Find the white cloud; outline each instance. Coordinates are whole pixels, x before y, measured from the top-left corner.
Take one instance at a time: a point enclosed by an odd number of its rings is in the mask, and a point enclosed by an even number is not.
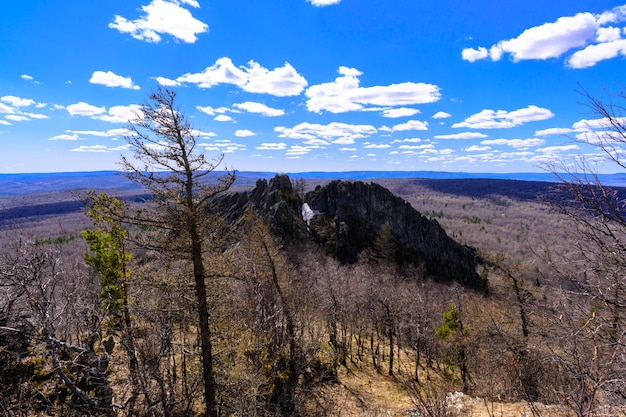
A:
[[[617,27],[611,27],[602,27],[597,29],[597,34],[596,41],[602,43],[607,42],[611,42],[617,40],[621,38],[621,29]]]
[[[174,80],[159,76],[155,77],[152,77],[162,86],[169,87],[173,87],[180,86],[180,82]]]
[[[89,146],[83,145],[73,149],[70,151],[75,152],[96,152],[101,153],[108,152],[108,148],[104,145],[93,145]]]
[[[9,114],[3,117],[7,118],[6,119],[17,122],[26,121],[30,119],[27,116],[15,114]]]
[[[105,107],[100,107],[94,106],[84,102],[80,102],[78,103],[69,105],[65,108],[71,116],[95,116],[103,113],[106,111]]]
[[[578,131],[584,130],[601,129],[610,129],[612,125],[610,121],[606,118],[600,118],[598,119],[584,119],[574,123],[572,127]],[[626,116],[616,118],[617,122],[623,125],[626,125]]]
[[[269,70],[250,60],[247,66],[236,67],[228,57],[222,57],[217,60],[215,64],[198,73],[188,73],[178,77],[175,81],[157,77],[157,81],[164,80],[171,84],[175,82],[179,85],[186,83],[195,84],[201,88],[210,88],[222,84],[229,84],[237,86],[246,92],[268,94],[281,97],[299,95],[307,85],[307,81],[288,63],[273,70]]]
[[[339,4],[341,0],[308,0],[306,1],[317,7],[322,7],[332,5]]]
[[[436,147],[432,144],[423,144],[421,145],[402,145],[398,147],[398,149],[414,151],[417,150],[434,150],[435,148]]]
[[[440,135],[435,136],[436,139],[471,139],[484,138],[488,136],[486,135],[481,133],[475,132],[463,132],[463,133]]]
[[[232,153],[236,151],[246,150],[246,145],[237,143],[231,141],[226,139],[221,139],[223,140],[216,140],[214,143],[215,146],[217,146],[221,153]]]
[[[30,106],[36,104],[35,100],[30,99],[26,99],[14,96],[4,96],[0,98],[1,101],[7,103],[12,106],[17,107],[25,107]]]
[[[234,134],[235,136],[240,137],[249,137],[254,136],[257,134],[250,130],[244,129],[240,129],[242,130],[236,130]]]
[[[448,112],[439,111],[432,116],[433,119],[442,119],[451,117],[451,114],[447,113]]]
[[[492,150],[492,148],[488,146],[483,146],[473,145],[466,148],[465,149],[466,152],[484,152]]]
[[[365,110],[367,105],[376,106],[400,106],[429,103],[440,100],[439,87],[433,84],[406,82],[384,86],[360,87],[359,76],[363,74],[355,69],[341,66],[338,71],[341,76],[336,78],[335,81],[311,86],[305,92],[307,99],[307,109],[312,112],[320,113],[326,111],[333,113],[341,113],[351,111]]]
[[[452,128],[492,129],[497,128],[509,128],[521,125],[527,122],[545,120],[555,116],[550,110],[531,105],[524,108],[509,112],[502,110],[493,111],[495,110],[486,109],[469,117],[462,122],[453,124]]]
[[[489,145],[504,146],[508,146],[519,149],[524,148],[534,147],[543,145],[546,142],[542,139],[536,138],[532,138],[530,139],[504,139],[484,140],[479,143],[482,145]]]
[[[401,107],[400,108],[386,109],[382,110],[382,116],[388,118],[394,118],[409,117],[414,115],[420,113],[420,110],[411,108]]]
[[[287,128],[282,126],[277,126],[274,130],[280,133],[279,137],[283,138],[302,139],[312,140],[318,138],[332,140],[332,143],[349,145],[354,143],[356,139],[367,137],[377,133],[377,129],[373,126],[369,125],[356,125],[334,122],[327,125],[313,124],[307,122],[303,122],[291,128]]]
[[[535,132],[535,136],[539,136],[558,135],[566,135],[575,131],[574,129],[566,128],[549,128],[547,129],[539,130]]]
[[[281,142],[282,143],[263,143],[256,147],[255,148],[255,149],[260,150],[268,150],[273,151],[282,150],[286,149],[287,145],[286,144]]]
[[[595,38],[598,26],[596,18],[592,13],[579,13],[574,16],[559,17],[555,22],[547,23],[527,29],[516,38],[501,41],[491,47],[489,51],[489,57],[495,61],[499,60],[503,53],[509,53],[514,62],[531,59],[543,60],[558,57],[571,49],[585,46],[587,42]],[[486,48],[480,46],[477,50],[470,48],[464,50],[463,59],[473,62],[487,57]]]
[[[217,133],[213,132],[206,132],[194,129],[191,129],[191,134],[195,135],[197,137],[215,137]]]
[[[199,8],[200,6],[197,0],[180,0],[182,3],[187,4],[193,7]]]
[[[570,145],[554,146],[544,148],[540,148],[536,151],[552,154],[562,152],[571,151],[580,149],[578,145],[574,144]]]
[[[319,147],[315,146],[310,146],[292,145],[285,153],[286,157],[298,157],[310,153],[313,149],[317,149]]]
[[[110,71],[106,72],[102,71],[94,71],[89,81],[90,83],[95,84],[104,85],[108,87],[120,87],[130,89],[138,90],[141,88],[139,86],[135,85],[130,77],[124,77],[116,74]]]
[[[626,20],[626,5],[622,5],[597,15],[588,12],[558,18],[555,22],[547,23],[527,29],[515,38],[501,41],[491,46],[488,51],[484,47],[464,49],[462,53],[463,59],[472,62],[489,57],[494,61],[501,59],[502,55],[506,53],[510,54],[514,62],[530,59],[542,60],[559,57],[571,50],[577,50],[565,61],[570,68],[586,68],[592,66],[601,61],[614,58],[620,55],[626,56],[626,46],[622,38],[622,29],[614,26],[603,26],[611,23],[622,22]]]
[[[421,121],[417,120],[410,120],[405,123],[400,124],[396,125],[391,128],[394,132],[400,131],[423,130],[428,130],[428,122]]]
[[[406,138],[404,139],[397,139],[392,141],[391,143],[419,143],[423,140],[419,138]]]
[[[222,122],[228,122],[233,120],[233,118],[229,116],[222,114],[220,114],[214,118],[215,121]]]
[[[70,141],[75,141],[80,139],[79,135],[77,133],[73,133],[71,134],[62,134],[51,137],[49,140],[55,141],[59,140]]]
[[[9,126],[12,124],[7,121],[5,120],[0,120],[0,125]]]
[[[614,58],[619,55],[626,56],[626,38],[593,45],[590,45],[583,49],[575,52],[567,61],[567,65],[573,68],[587,68],[596,65],[598,62]]]
[[[374,143],[365,143],[364,146],[364,148],[369,149],[384,149],[389,148],[392,146],[390,144]]]
[[[257,113],[265,116],[272,117],[281,116],[285,114],[285,110],[271,108],[262,103],[254,102],[246,101],[248,102],[238,103],[234,104],[233,107],[252,113]]]
[[[212,108],[214,107],[208,106],[196,106],[197,109],[209,115],[213,116],[217,114],[223,114],[229,111],[229,110],[231,110],[226,107]]]
[[[43,114],[33,113],[27,112],[21,114],[31,119],[48,119],[48,116]]]
[[[141,107],[138,105],[128,105],[124,106],[114,106],[109,109],[107,114],[99,115],[95,117],[100,120],[112,123],[127,123],[141,115]]]
[[[623,6],[618,6],[609,11],[604,12],[597,17],[598,23],[602,25],[609,23],[613,23],[626,20],[626,5],[621,5]]]
[[[21,77],[22,79],[30,82],[34,84],[39,84],[39,81],[36,80],[31,76],[27,74],[22,74]]]
[[[141,107],[138,105],[114,106],[107,111],[105,107],[97,107],[84,102],[81,102],[69,105],[65,108],[71,116],[85,116],[112,123],[128,123],[129,121],[141,116]]]
[[[472,48],[466,48],[462,50],[462,59],[471,62],[473,62],[487,58],[488,52],[485,47],[480,47],[476,49]]]
[[[70,133],[73,135],[81,135],[102,137],[123,136],[133,134],[130,130],[126,128],[116,128],[114,129],[110,129],[106,131],[94,131],[66,130],[66,133]]]
[[[10,114],[15,113],[15,110],[11,107],[2,103],[0,103],[0,113],[5,113]]]
[[[180,6],[177,1],[157,0],[153,0],[146,6],[141,6],[145,15],[136,20],[129,20],[116,14],[113,21],[109,24],[109,28],[118,30],[122,33],[129,33],[133,38],[150,42],[160,42],[162,37],[158,34],[168,34],[179,40],[189,43],[194,43],[197,39],[197,34],[203,33],[208,31],[208,25],[194,18],[188,10]],[[184,3],[197,7],[200,5],[195,1],[185,0]]]

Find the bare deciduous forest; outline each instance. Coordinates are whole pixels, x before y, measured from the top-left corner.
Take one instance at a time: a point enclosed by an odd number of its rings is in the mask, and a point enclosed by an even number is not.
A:
[[[155,92],[132,136],[137,160],[124,160],[127,173],[148,191],[53,193],[3,199],[3,212],[45,202],[53,209],[2,222],[0,262],[0,413],[7,416],[218,416],[461,416],[581,416],[622,415],[626,410],[626,297],[623,205],[619,190],[604,188],[592,176],[568,177],[566,184],[521,184],[507,181],[392,179],[374,180],[411,204],[421,214],[438,222],[452,239],[476,250],[476,271],[485,285],[478,289],[432,277],[420,262],[397,264],[393,230],[381,226],[376,239],[351,263],[343,263],[313,240],[286,241],[257,213],[250,209],[233,225],[213,206],[214,197],[233,191],[231,173],[218,183],[203,182],[203,175],[219,166],[222,160],[208,161],[194,152],[194,138],[183,114],[175,108],[173,91]],[[321,182],[293,178],[281,201],[300,201]],[[605,150],[616,150],[616,137],[598,136]],[[588,97],[593,110],[606,109],[603,103]],[[604,117],[622,123],[611,107]]]

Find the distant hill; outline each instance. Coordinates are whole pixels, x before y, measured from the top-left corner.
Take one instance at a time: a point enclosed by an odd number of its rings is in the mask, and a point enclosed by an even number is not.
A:
[[[0,174],[0,196],[21,195],[48,192],[89,189],[106,189],[129,190],[139,189],[138,185],[128,180],[119,171],[96,171],[92,172],[37,173],[23,174]],[[452,172],[422,171],[346,171],[344,172],[305,172],[287,173],[292,179],[347,180],[402,179],[406,178],[425,179],[491,179],[544,182],[558,182],[552,173],[474,173]],[[276,174],[271,172],[237,171],[237,181],[234,186],[253,186],[257,179],[270,179]],[[600,176],[601,181],[606,185],[626,187],[626,174],[606,174]],[[216,176],[222,174],[217,171]]]

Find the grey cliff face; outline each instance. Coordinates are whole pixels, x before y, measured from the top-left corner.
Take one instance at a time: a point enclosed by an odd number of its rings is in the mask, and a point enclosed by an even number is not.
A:
[[[346,181],[333,181],[310,192],[303,199],[294,191],[290,179],[285,175],[277,176],[268,181],[260,179],[251,193],[239,193],[222,196],[219,204],[232,225],[241,221],[246,210],[252,209],[268,223],[272,232],[283,239],[286,244],[308,240],[316,242],[320,248],[344,263],[354,263],[365,250],[372,248],[385,228],[393,250],[393,258],[397,263],[423,265],[428,275],[440,281],[456,281],[468,287],[479,289],[481,280],[475,270],[476,262],[474,250],[449,238],[437,221],[425,218],[408,203],[380,185],[369,183]],[[302,206],[305,202],[317,214],[310,221],[310,226],[302,217]]]
[[[479,288],[480,278],[475,271],[475,255],[473,249],[462,245],[449,238],[437,221],[428,219],[423,216],[408,203],[380,185],[359,182],[334,181],[309,193],[305,199],[313,210],[321,212],[324,218],[331,221],[336,227],[335,242],[340,261],[353,262],[362,250],[370,247],[378,235],[384,224],[388,225],[396,250],[396,261],[403,263],[424,263],[429,274],[444,281],[454,280],[475,288]],[[320,222],[313,220],[312,229]]]

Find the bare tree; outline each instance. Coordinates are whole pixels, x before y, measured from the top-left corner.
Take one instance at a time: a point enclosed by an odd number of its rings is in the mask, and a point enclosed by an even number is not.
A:
[[[235,173],[226,169],[221,176],[213,172],[223,163],[223,154],[214,159],[207,159],[198,147],[197,133],[175,103],[176,93],[172,90],[159,88],[142,107],[128,127],[130,133],[125,137],[135,158],[122,157],[121,166],[127,177],[143,186],[153,197],[150,203],[134,210],[125,218],[124,222],[140,226],[139,233],[133,236],[134,240],[145,248],[185,259],[192,265],[201,350],[206,412],[207,416],[218,416],[211,335],[210,319],[206,280],[208,276],[204,255],[215,236],[217,217],[211,215],[211,198],[229,188],[235,180]]]
[[[560,323],[566,323],[566,349],[559,351],[559,358],[564,367],[573,375],[573,383],[567,393],[568,402],[579,416],[599,413],[603,404],[623,407],[626,403],[626,305],[626,209],[623,190],[604,185],[599,174],[599,163],[608,163],[620,169],[626,169],[626,119],[625,114],[626,91],[622,90],[598,98],[583,90],[582,95],[592,116],[579,140],[595,147],[597,152],[593,159],[581,157],[572,163],[557,160],[547,167],[561,179],[561,193],[551,200],[557,211],[569,217],[577,227],[578,245],[562,256],[568,268],[560,267],[559,272],[567,285],[565,299],[557,310]]]
[[[95,346],[101,338],[99,332],[101,318],[87,293],[91,290],[86,276],[63,252],[59,245],[43,243],[39,239],[20,236],[14,240],[12,249],[4,253],[0,259],[0,288],[12,297],[8,300],[11,305],[2,305],[3,310],[13,308],[22,322],[13,327],[4,326],[1,330],[20,333],[29,328],[31,333],[36,335],[52,365],[52,371],[58,378],[62,386],[70,392],[78,401],[69,405],[70,408],[88,408],[91,415],[114,415],[113,392],[106,373],[109,359],[107,353],[99,354]],[[81,317],[85,319],[84,329],[89,334],[81,344],[74,344],[59,337],[63,326],[71,320],[76,321]],[[75,312],[79,312],[79,317],[67,315]]]

